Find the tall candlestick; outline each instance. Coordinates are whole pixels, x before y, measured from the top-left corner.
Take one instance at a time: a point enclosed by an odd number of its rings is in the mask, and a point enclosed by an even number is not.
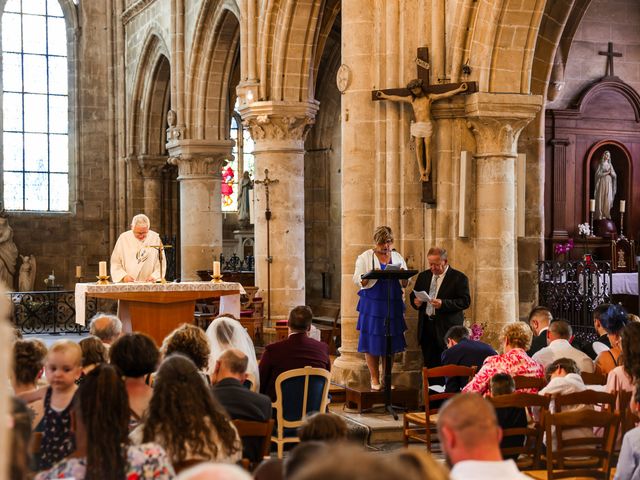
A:
[[[82,277],[82,267],[78,265],[78,266],[75,267],[75,277],[78,278]]]
[[[106,277],[107,275],[107,262],[105,261],[100,261],[99,264],[99,276],[102,277]]]
[[[595,199],[590,199],[589,207],[589,211],[591,212],[595,212]]]
[[[214,261],[213,264],[213,276],[216,277],[220,277],[220,262],[218,261]]]
[[[620,208],[619,208],[621,213],[624,213],[626,210],[626,201],[624,200],[620,200]]]

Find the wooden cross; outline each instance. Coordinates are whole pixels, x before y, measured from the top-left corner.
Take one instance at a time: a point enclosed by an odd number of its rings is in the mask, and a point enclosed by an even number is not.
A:
[[[607,51],[601,51],[597,53],[603,56],[607,56],[606,76],[614,76],[614,68],[613,57],[622,57],[622,53],[613,51],[613,43],[608,41],[608,47]]]
[[[417,75],[418,79],[422,80],[422,94],[427,97],[433,97],[433,100],[453,95],[455,91],[459,91],[466,84],[466,89],[465,93],[472,93],[477,91],[477,84],[474,82],[430,84],[429,79],[430,68],[429,64],[428,47],[421,47],[417,49],[417,55],[415,61],[417,69]],[[416,145],[416,157],[420,157],[420,152],[422,149],[422,158],[417,159],[419,164],[425,163],[427,172],[425,178],[427,179],[422,179],[422,203],[436,204],[431,173],[430,147],[431,135],[425,142],[425,147],[418,149],[419,145]],[[398,97],[408,97],[412,95],[412,91],[407,88],[393,88],[395,89],[376,90],[372,91],[372,100],[376,101],[385,99],[409,102]],[[425,124],[427,119],[420,119],[416,112],[416,105],[412,104],[417,123]],[[429,111],[427,117],[431,118],[430,111],[430,104],[431,98],[429,98],[429,105],[426,107]],[[416,142],[421,140],[426,137],[416,138]],[[396,97],[394,98],[384,98],[386,97]]]

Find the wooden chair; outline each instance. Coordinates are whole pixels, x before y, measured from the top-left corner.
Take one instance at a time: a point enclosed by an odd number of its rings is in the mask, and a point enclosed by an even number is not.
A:
[[[29,448],[31,456],[35,458],[39,455],[43,436],[43,432],[33,432],[29,444]]]
[[[271,435],[273,431],[274,421],[272,418],[265,422],[251,421],[235,419],[233,423],[240,437],[243,441],[247,438],[263,438],[263,442],[259,460],[260,461],[265,457],[269,456],[270,445],[271,441]],[[256,465],[250,459],[243,456],[242,463],[243,468],[251,472]]]
[[[297,443],[301,440],[297,435],[297,428],[301,426],[306,416],[313,412],[325,412],[329,401],[330,372],[321,368],[313,368],[308,366],[303,368],[290,370],[279,375],[275,381],[276,401],[271,405],[275,409],[276,423],[276,435],[271,435],[271,442],[276,443],[278,458],[282,458],[285,443]]]
[[[247,382],[249,383],[249,389],[254,392],[257,392],[257,384],[256,380],[257,380],[255,375],[251,373],[247,373],[247,379],[245,382],[245,387]]]
[[[518,375],[513,377],[515,385],[515,390],[530,389],[541,390],[546,384],[546,380],[543,378],[527,376]]]
[[[503,438],[519,436],[524,436],[525,440],[522,446],[501,448],[502,456],[511,456],[518,455],[517,463],[519,470],[532,469],[539,469],[541,466],[541,458],[543,450],[543,445],[544,427],[541,422],[532,420],[525,428],[503,428]],[[540,409],[540,419],[548,412],[550,401],[550,397],[527,393],[513,393],[489,398],[489,400],[497,410],[503,408],[524,408],[530,413],[533,408]]]
[[[431,369],[424,367],[422,371],[423,381],[423,388],[425,407],[424,412],[415,412],[405,413],[403,419],[403,436],[405,448],[412,441],[426,443],[428,451],[432,452],[432,434],[436,433],[436,420],[434,417],[438,412],[440,404],[458,393],[459,392],[452,392],[434,393],[429,391],[429,379],[437,377],[466,377],[470,380],[475,375],[476,367],[470,367],[455,365],[447,365],[439,367],[431,368]]]
[[[614,412],[583,409],[575,411],[568,411],[552,414],[546,414],[544,420],[547,439],[551,439],[555,430],[557,445],[553,448],[553,442],[547,440],[547,471],[530,471],[526,474],[536,479],[583,478],[592,478],[606,480],[610,479],[611,458],[619,420],[619,415]],[[597,436],[563,439],[562,431],[583,427],[594,428],[600,428],[604,431],[602,437]]]
[[[585,385],[606,385],[607,381],[607,376],[603,374],[596,372],[581,372],[581,376]]]
[[[336,339],[340,334],[340,326],[339,322],[340,316],[340,307],[320,307],[314,308],[314,313],[318,313],[321,315],[314,315],[313,321],[313,325],[320,330],[321,336],[321,341],[325,343],[329,346],[329,352],[332,356],[336,354]]]
[[[617,402],[618,410],[620,414],[620,438],[623,438],[628,431],[635,428],[636,424],[640,422],[640,417],[635,413],[631,411],[630,404],[633,392],[622,390],[617,392],[618,399]]]
[[[555,408],[555,412],[561,412],[566,406],[573,405],[589,405],[606,411],[613,412],[615,411],[616,401],[616,395],[610,393],[592,390],[585,390],[585,391],[562,395],[558,395],[553,397]]]

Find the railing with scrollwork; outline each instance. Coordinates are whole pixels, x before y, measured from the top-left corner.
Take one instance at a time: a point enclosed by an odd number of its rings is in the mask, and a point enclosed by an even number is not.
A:
[[[80,333],[88,331],[88,326],[83,327],[75,323],[75,296],[73,291],[34,291],[32,292],[13,292],[9,293],[10,298],[13,305],[13,324],[23,333],[46,333],[50,334],[63,333]],[[87,318],[91,318],[96,312],[98,306],[97,299],[88,297],[86,300]]]
[[[573,328],[576,335],[580,341],[592,341],[597,337],[593,324],[592,313],[599,304],[611,302],[612,272],[610,262],[589,260],[559,262],[549,261],[538,262],[539,293],[539,304],[548,307],[555,318],[561,318],[567,320]]]
[[[253,255],[247,255],[243,261],[238,255],[234,253],[227,260],[224,255],[220,253],[220,260],[222,271],[240,272],[243,271],[254,271],[254,267],[255,263]]]

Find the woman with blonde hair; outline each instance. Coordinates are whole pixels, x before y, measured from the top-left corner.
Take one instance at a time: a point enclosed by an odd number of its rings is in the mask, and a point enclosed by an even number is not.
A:
[[[529,326],[523,322],[517,321],[503,326],[500,337],[504,352],[498,355],[487,357],[482,367],[469,383],[463,388],[462,392],[473,392],[486,395],[490,392],[490,380],[497,373],[507,373],[513,377],[520,376],[529,376],[539,378],[544,378],[544,367],[527,355],[526,351],[530,348],[533,334]],[[529,393],[537,393],[537,389],[522,389],[521,391]]]
[[[364,274],[372,270],[383,270],[391,268],[407,269],[405,261],[401,255],[392,248],[394,238],[390,226],[380,226],[375,231],[373,237],[374,247],[365,251],[357,258],[353,278],[354,283],[359,286],[359,299],[357,307],[359,313],[357,328],[359,332],[358,352],[364,353],[366,362],[371,376],[371,389],[376,391],[381,389],[379,364],[381,356],[404,351],[406,344],[404,333],[407,329],[404,317],[405,307],[402,288],[406,287],[407,281],[392,282],[372,280],[362,278]],[[385,320],[389,313],[391,336],[391,351],[387,353],[386,342]]]

